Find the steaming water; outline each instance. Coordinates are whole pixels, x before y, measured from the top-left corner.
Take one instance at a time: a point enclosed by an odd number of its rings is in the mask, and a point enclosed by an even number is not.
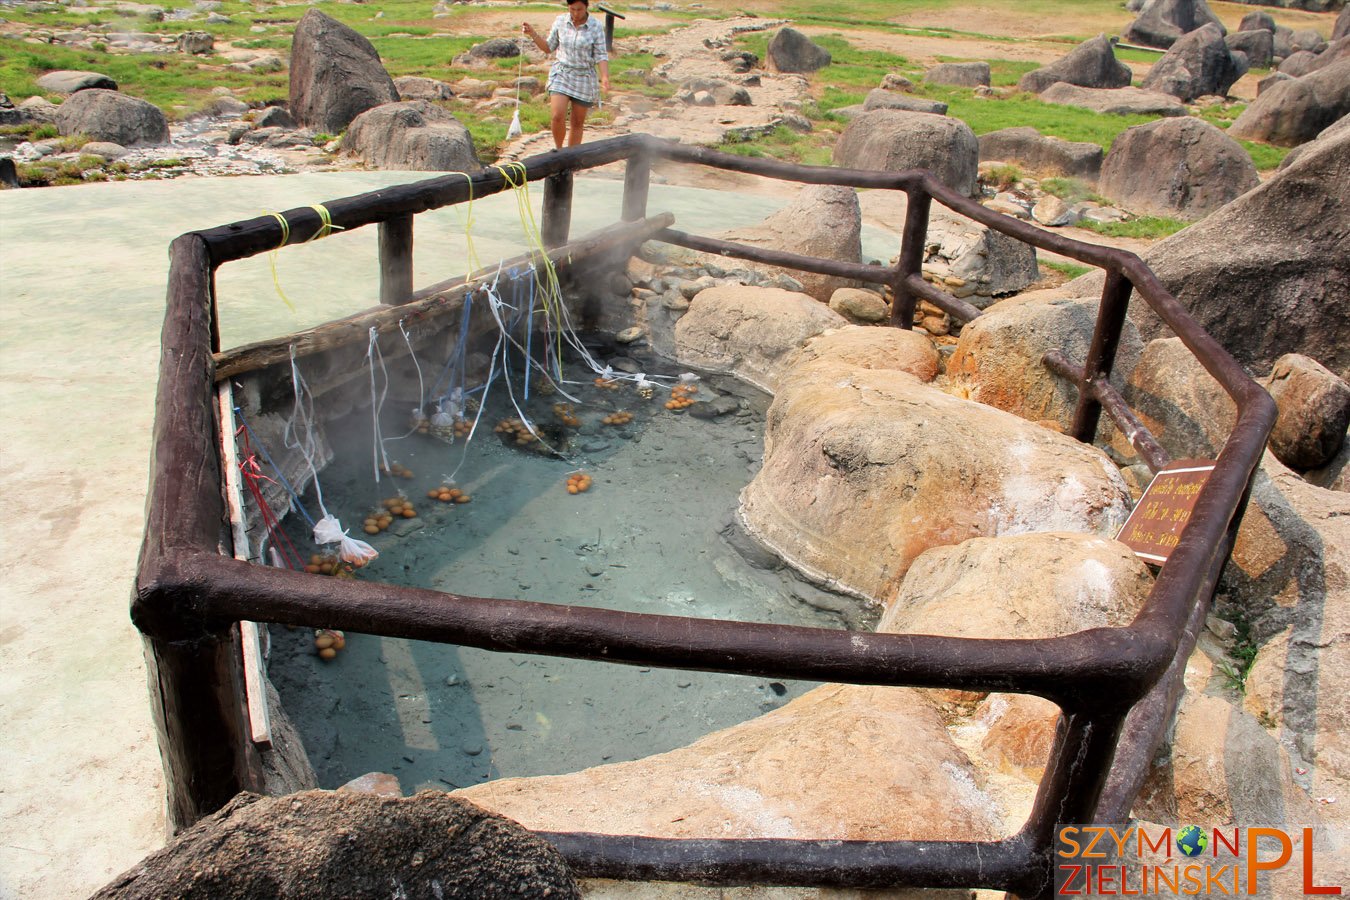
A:
[[[849,607],[844,599],[822,594],[786,575],[751,567],[720,535],[760,458],[765,398],[727,384],[703,384],[698,397],[735,389],[741,408],[712,422],[665,410],[666,390],[645,401],[629,385],[612,392],[595,389],[587,378],[580,391],[581,432],[569,431],[564,460],[519,449],[500,440],[491,427],[515,410],[490,402],[478,435],[466,448],[419,434],[389,444],[389,457],[414,471],[415,478],[373,481],[370,414],[337,427],[339,459],[320,476],[328,509],[357,531],[366,512],[400,488],[415,501],[419,515],[370,540],[382,553],[359,577],[466,594],[674,615],[842,628],[842,618],[797,598]],[[301,732],[322,786],[335,786],[371,770],[398,774],[405,789],[467,785],[502,776],[557,774],[668,750],[781,705],[813,684],[581,662],[357,635],[333,663],[315,657],[311,631],[273,629],[272,677]],[[469,504],[446,506],[425,496],[459,465],[457,484],[473,497]],[[528,414],[542,426],[556,421],[551,406],[562,399],[535,391]],[[566,475],[579,468],[593,475],[591,491],[573,496],[565,492]],[[606,413],[622,409],[636,413],[631,425],[611,428],[598,423]],[[294,530],[297,546],[311,546],[301,529]],[[386,435],[401,432],[392,420],[383,425]]]

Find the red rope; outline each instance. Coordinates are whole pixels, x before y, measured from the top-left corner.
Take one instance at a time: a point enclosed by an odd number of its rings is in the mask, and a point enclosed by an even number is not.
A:
[[[258,508],[263,521],[274,547],[277,547],[287,567],[297,570],[304,570],[304,560],[282,528],[279,520],[264,498],[258,482],[265,480],[274,483],[273,479],[263,474],[256,456],[253,452],[246,429],[241,428],[236,431],[236,440],[242,436],[243,449],[246,456],[239,461],[240,472]]]

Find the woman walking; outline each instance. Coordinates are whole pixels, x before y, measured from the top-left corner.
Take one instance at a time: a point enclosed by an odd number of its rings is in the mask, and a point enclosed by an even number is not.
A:
[[[596,18],[589,15],[589,0],[572,0],[567,3],[568,12],[556,18],[545,41],[529,23],[523,24],[523,33],[532,39],[544,54],[557,50],[557,57],[550,70],[548,85],[551,108],[551,131],[557,148],[581,144],[587,112],[600,100],[601,90],[609,92],[609,70],[604,27]],[[572,132],[568,136],[569,118]]]

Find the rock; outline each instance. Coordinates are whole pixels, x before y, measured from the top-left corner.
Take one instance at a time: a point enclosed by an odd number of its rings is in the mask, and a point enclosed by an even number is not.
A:
[[[805,186],[790,204],[757,225],[720,233],[718,238],[759,247],[768,247],[804,255],[848,262],[861,262],[861,213],[856,192],[849,188],[825,185]],[[797,284],[786,286],[793,290],[800,289],[823,303],[827,303],[835,290],[856,285],[850,279],[759,265],[759,270],[769,275],[777,274],[797,279]]]
[[[725,285],[704,291],[694,298],[688,311],[675,325],[675,358],[679,363],[714,372],[732,374],[771,393],[777,388],[786,362],[808,339],[828,330],[845,326],[845,319],[808,295],[774,288],[737,285]]]
[[[829,307],[850,320],[862,322],[881,322],[889,317],[889,305],[880,295],[873,291],[854,288],[840,288],[833,293],[829,301]]]
[[[1286,81],[1292,81],[1293,77],[1283,73],[1275,71],[1258,81],[1257,88],[1257,95],[1258,97],[1269,88],[1276,84]]]
[[[995,770],[1017,774],[1031,781],[1040,782],[1049,759],[1060,710],[1053,702],[1031,695],[994,693],[980,703],[972,717],[972,723],[984,730],[980,745],[986,766]]]
[[[476,172],[482,168],[468,130],[450,112],[427,101],[406,101],[385,104],[360,114],[352,123],[343,138],[342,150],[358,154],[368,165],[376,168],[424,171],[453,171]]]
[[[94,89],[117,91],[119,86],[111,77],[98,73],[73,70],[61,70],[47,73],[39,77],[36,82],[37,86],[43,90],[52,93],[73,94],[80,91]]]
[[[315,9],[309,9],[301,19],[294,32],[291,55],[289,110],[298,123],[317,132],[340,134],[362,113],[377,106],[398,101],[398,96],[393,81],[385,70],[373,45],[356,31]]]
[[[818,360],[829,360],[864,369],[893,370],[905,372],[924,382],[931,382],[939,372],[939,356],[931,340],[917,331],[894,328],[879,328],[850,325],[810,338],[788,361],[787,369]]]
[[[1262,30],[1269,32],[1273,36],[1276,28],[1276,24],[1272,16],[1264,11],[1254,11],[1243,16],[1237,33]]]
[[[1080,219],[1080,214],[1062,199],[1052,194],[1045,194],[1035,205],[1032,210],[1032,217],[1037,223],[1050,227],[1060,227],[1074,224]]]
[[[987,306],[991,298],[1017,292],[1029,286],[1039,278],[1035,248],[1014,238],[955,214],[936,204],[931,208],[929,225],[925,239],[924,272],[960,280],[960,286],[952,285],[967,301],[980,308]]]
[[[1350,793],[1350,643],[1350,495],[1311,486],[1277,464],[1262,467],[1269,483],[1261,486],[1285,500],[1290,516],[1280,524],[1279,536],[1289,542],[1288,556],[1301,549],[1302,565],[1283,600],[1289,622],[1261,648],[1249,672],[1244,707],[1266,727],[1277,731],[1299,765],[1308,768],[1313,797],[1335,797],[1342,802],[1320,808],[1329,821],[1345,824],[1350,816],[1343,804]]]
[[[814,581],[876,600],[890,596],[914,559],[931,547],[962,543],[970,538],[1042,531],[1112,532],[1123,524],[1129,494],[1116,468],[1099,450],[987,406],[949,396],[902,372],[871,370],[825,359],[796,365],[780,376],[777,395],[768,415],[763,466],[742,493],[739,515],[747,531]]]
[[[1350,59],[1343,59],[1303,77],[1273,84],[1263,91],[1238,117],[1229,127],[1228,133],[1238,139],[1266,142],[1286,146],[1295,146],[1313,139],[1317,134],[1350,112]]]
[[[1232,32],[1224,38],[1226,46],[1232,51],[1240,52],[1246,55],[1250,68],[1269,68],[1273,57],[1273,31],[1259,30]]]
[[[1178,709],[1169,755],[1155,764],[1135,806],[1135,816],[1156,821],[1202,822],[1229,825],[1303,825],[1317,820],[1317,814],[1307,795],[1294,783],[1288,755],[1261,727],[1255,718],[1221,698],[1187,692]]]
[[[1043,136],[1032,126],[1021,126],[986,133],[978,138],[980,162],[996,161],[1013,162],[1036,174],[1075,177],[1095,181],[1099,174],[1104,154],[1102,147],[1096,143],[1067,141],[1056,137]]]
[[[22,187],[18,178],[17,171],[13,158],[9,156],[0,157],[0,185],[5,189],[12,189]]]
[[[453,86],[453,91],[455,95],[463,99],[486,99],[491,97],[495,88],[494,82],[470,78],[464,78]]]
[[[1129,375],[1123,394],[1143,423],[1173,458],[1214,458],[1228,437],[1236,420],[1236,407],[1219,385],[1203,368],[1178,338],[1161,338],[1147,343]]]
[[[967,87],[990,86],[991,76],[989,62],[966,62],[964,63],[943,63],[926,70],[924,80],[929,83]]]
[[[1279,72],[1294,78],[1302,77],[1310,72],[1317,60],[1317,54],[1307,51],[1296,51],[1283,60],[1278,67]]]
[[[284,107],[278,106],[269,106],[260,112],[254,120],[254,124],[260,128],[277,127],[285,129],[292,129],[296,127],[295,121]]]
[[[1314,360],[1299,354],[1288,354],[1277,360],[1270,376],[1263,384],[1274,399],[1279,410],[1277,422],[1270,438],[1270,450],[1286,465],[1297,470],[1315,469],[1327,465],[1342,447],[1350,417],[1350,385]]]
[[[895,110],[877,110],[863,113],[852,121],[838,139],[833,151],[833,163],[840,167],[897,171],[919,168],[929,169],[938,179],[963,195],[970,196],[977,192],[978,142],[968,125],[959,120],[941,116]]]
[[[521,55],[521,50],[516,41],[512,39],[499,37],[490,39],[481,43],[472,46],[467,55],[476,59],[497,59],[514,58]]]
[[[1291,40],[1294,51],[1307,51],[1316,54],[1321,52],[1325,47],[1327,43],[1320,33],[1314,29],[1308,28],[1294,31]]]
[[[1078,394],[1077,388],[1045,367],[1042,359],[1047,351],[1058,348],[1072,360],[1081,362],[1087,355],[1095,325],[1098,303],[1096,298],[1077,299],[1057,290],[1033,291],[996,303],[962,329],[956,348],[946,367],[952,392],[1032,421],[1054,420],[1067,432],[1071,427]],[[1122,388],[1139,359],[1143,346],[1136,329],[1127,322],[1123,331],[1111,380],[1117,388]]]
[[[455,94],[450,85],[446,83],[435,79],[417,76],[403,76],[393,80],[400,100],[425,100],[432,101],[453,99]]]
[[[80,148],[81,154],[95,155],[110,161],[114,161],[126,156],[129,151],[120,144],[103,141],[91,141]]]
[[[1327,465],[1303,473],[1304,479],[1309,483],[1329,490],[1350,493],[1350,432],[1343,437],[1340,451],[1336,455]]]
[[[1198,118],[1184,117],[1158,120],[1129,128],[1117,136],[1103,163],[1098,190],[1133,212],[1187,219],[1203,218],[1260,183],[1254,164],[1244,148],[1221,130]]]
[[[221,96],[214,101],[208,109],[209,113],[214,116],[225,117],[239,117],[251,110],[247,103],[232,96]]]
[[[61,135],[84,135],[93,140],[115,143],[127,147],[169,144],[170,136],[166,118],[159,108],[143,100],[130,97],[113,90],[93,89],[81,89],[61,104],[56,114],[56,123]]]
[[[1185,35],[1175,42],[1163,57],[1154,64],[1140,86],[1145,90],[1166,93],[1188,102],[1202,96],[1212,95],[1225,96],[1232,84],[1246,72],[1247,66],[1240,63],[1228,49],[1221,26],[1209,23]]]
[[[1080,107],[1101,113],[1123,115],[1145,115],[1170,117],[1187,115],[1186,107],[1170,95],[1128,87],[1113,89],[1091,89],[1064,83],[1051,85],[1039,95],[1043,102]]]
[[[623,344],[631,344],[643,337],[643,332],[641,328],[635,326],[624,330],[618,333],[615,338],[616,342]]]
[[[945,115],[948,109],[948,103],[916,97],[905,94],[878,88],[868,92],[863,105],[863,111],[870,111],[880,109],[889,109]]]
[[[403,792],[397,776],[391,774],[376,772],[371,772],[350,781],[338,788],[338,791],[362,793],[385,797],[403,797]]]
[[[1184,35],[1196,30],[1207,24],[1214,24],[1226,34],[1226,29],[1209,8],[1204,0],[1156,0],[1144,8],[1139,17],[1127,27],[1122,36],[1123,41],[1154,47],[1168,48]]]
[[[1337,372],[1350,368],[1350,343],[1340,337],[1348,332],[1344,304],[1328,303],[1325,299],[1350,296],[1350,238],[1344,224],[1350,220],[1350,128],[1345,128],[1310,146],[1293,164],[1204,220],[1156,244],[1142,256],[1157,277],[1199,323],[1237,359],[1252,370],[1265,371],[1284,353],[1301,352]],[[1131,303],[1131,314],[1146,341],[1166,331],[1145,303]],[[1070,289],[1088,297],[1100,294],[1102,277],[1093,272],[1070,283]],[[1233,316],[1234,309],[1244,310],[1243,316]]]
[[[1130,69],[1115,59],[1112,42],[1104,35],[1100,35],[1081,44],[1065,56],[1047,66],[1028,72],[1018,81],[1018,90],[1040,93],[1055,83],[1066,83],[1089,88],[1121,88],[1130,86],[1132,75]]]
[[[793,28],[783,27],[769,41],[767,49],[768,63],[773,70],[783,73],[811,73],[831,63],[830,53]]]
[[[573,830],[676,838],[715,835],[721,838],[769,837],[837,840],[988,839],[998,832],[998,812],[993,800],[981,790],[978,778],[921,692],[907,689],[827,684],[763,716],[705,737],[687,747],[637,761],[602,766],[563,776],[498,780],[457,793],[537,830]],[[858,790],[860,783],[878,786],[878,790]]]
[[[914,84],[907,78],[896,73],[888,73],[883,77],[880,87],[885,90],[907,92],[913,91]]]
[[[1336,41],[1346,37],[1350,37],[1350,7],[1342,7],[1341,11],[1338,15],[1333,27],[1333,31],[1331,35],[1331,40]]]
[[[1129,624],[1144,604],[1155,582],[1147,567],[1126,545],[1104,537],[1070,532],[1043,532],[972,538],[959,544],[934,547],[914,560],[877,627],[878,632],[918,633],[971,638],[1036,639],[1067,635],[1093,628],[1123,627]]]
[[[190,31],[179,34],[176,45],[179,52],[196,55],[210,53],[214,47],[214,38],[209,32],[199,31]]]
[[[202,820],[108,884],[94,896],[101,900],[172,897],[210,897],[229,900],[266,896],[374,896],[388,894],[392,883],[403,896],[488,900],[492,898],[581,898],[564,860],[550,844],[511,821],[444,793],[428,790],[406,799],[351,792],[308,791],[275,798],[242,792],[218,812]]]

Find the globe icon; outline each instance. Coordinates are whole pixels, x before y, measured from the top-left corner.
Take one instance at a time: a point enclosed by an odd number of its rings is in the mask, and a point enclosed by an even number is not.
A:
[[[1179,831],[1176,842],[1182,854],[1189,858],[1193,858],[1200,855],[1206,848],[1208,844],[1208,838],[1200,827],[1195,825],[1187,825]]]

